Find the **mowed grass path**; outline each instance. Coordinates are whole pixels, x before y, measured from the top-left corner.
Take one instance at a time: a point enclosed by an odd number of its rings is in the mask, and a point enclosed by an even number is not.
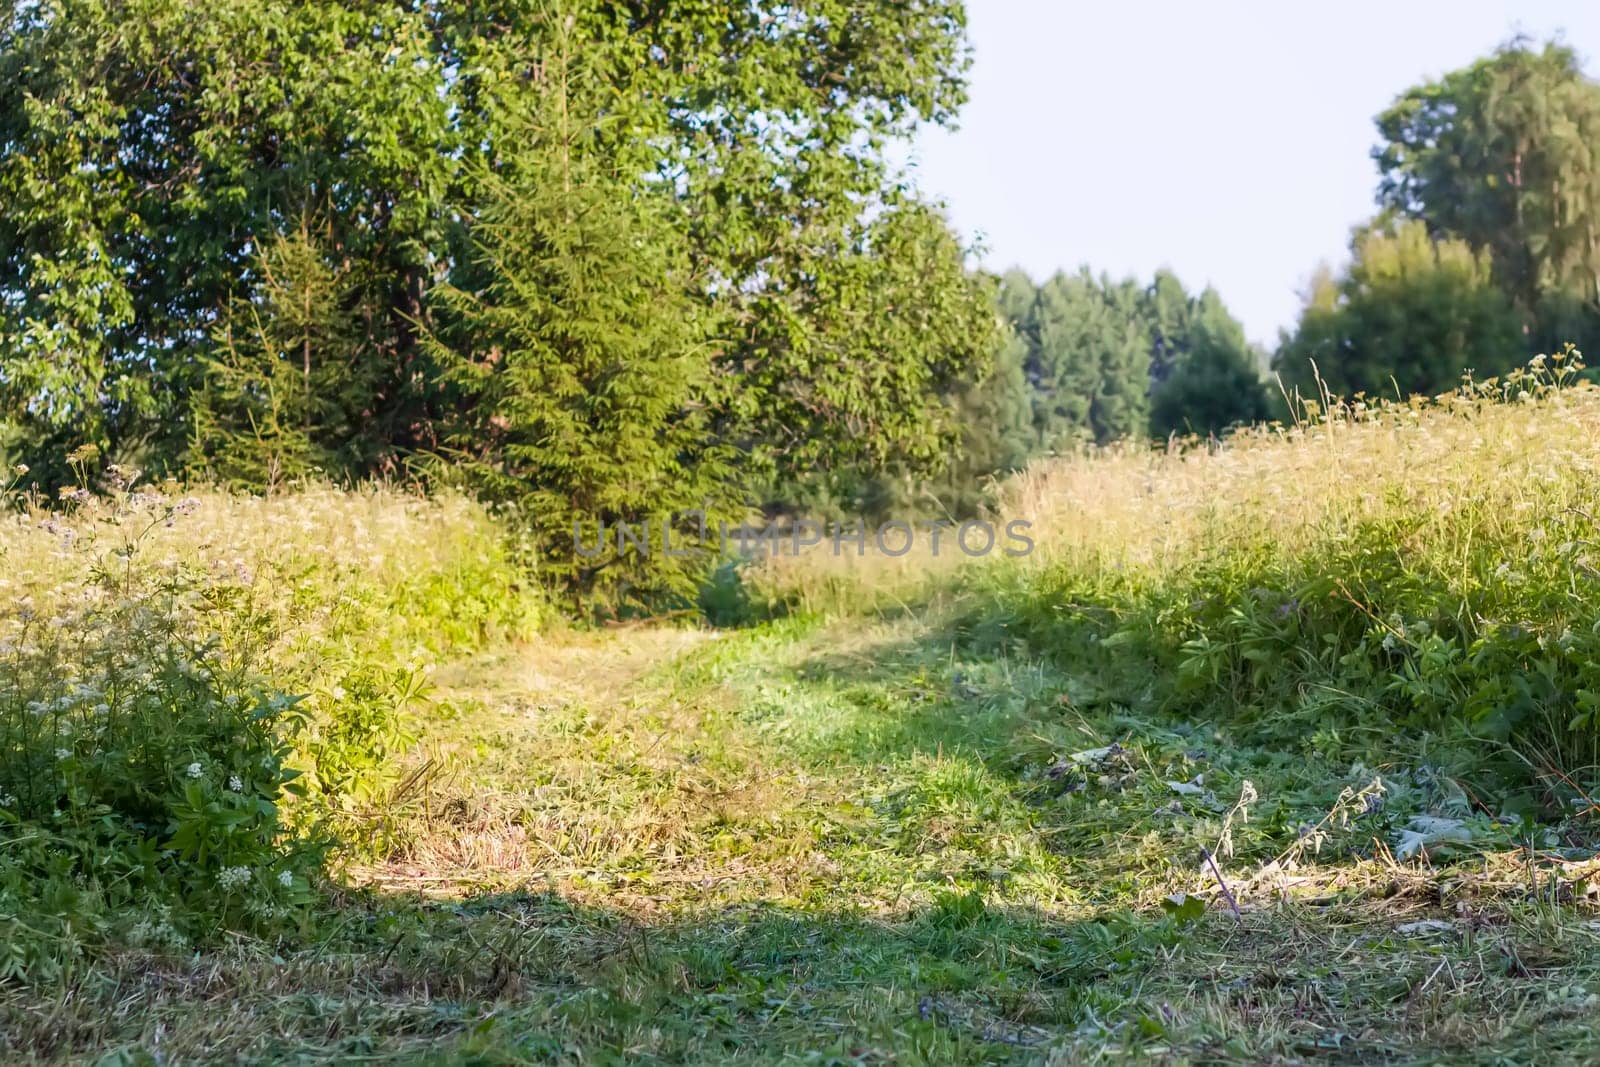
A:
[[[11,994],[0,1013],[13,1053],[114,1062],[284,1061],[417,1062],[1080,1063],[1138,1055],[1164,1062],[1587,1062],[1599,1056],[1600,934],[1577,875],[1509,831],[1425,860],[1392,857],[1393,828],[1416,813],[1447,813],[1459,790],[1419,767],[1331,765],[1304,752],[1271,753],[1207,724],[1135,719],[1115,699],[1003,642],[965,639],[943,613],[892,618],[782,621],[734,633],[642,628],[552,638],[443,669],[439,702],[420,721],[419,774],[387,827],[396,844],[383,864],[354,869],[325,935],[289,954],[246,943],[202,957],[122,959],[51,1001]]]

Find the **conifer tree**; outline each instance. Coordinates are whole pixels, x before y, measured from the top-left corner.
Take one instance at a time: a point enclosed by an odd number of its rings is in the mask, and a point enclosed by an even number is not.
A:
[[[1171,348],[1165,377],[1153,383],[1151,402],[1151,435],[1160,438],[1173,434],[1213,434],[1231,426],[1265,420],[1270,412],[1258,358],[1247,341],[1242,326],[1230,315],[1217,292],[1209,287],[1185,307],[1183,332]],[[1159,275],[1153,298],[1160,285]]]
[[[703,302],[682,241],[670,226],[658,191],[632,184],[629,159],[604,150],[603,124],[629,121],[616,100],[602,107],[606,84],[595,64],[583,64],[569,25],[542,59],[543,90],[508,133],[520,147],[497,168],[477,175],[481,199],[474,226],[475,286],[442,289],[444,325],[432,343],[456,390],[457,417],[446,429],[447,456],[456,462],[454,472],[531,536],[541,574],[576,599],[597,598],[612,608],[690,597],[708,562],[700,531],[703,522],[714,531],[734,487],[730,449],[713,434],[709,414],[719,386],[712,367],[714,320]]]
[[[1034,346],[1029,375],[1036,391],[1035,426],[1042,446],[1055,450],[1077,440],[1105,443],[1144,432],[1150,367],[1149,338],[1136,312],[1137,296],[1083,270],[1074,274],[1058,273],[1040,287],[1029,330]]]
[[[344,481],[368,471],[384,443],[374,440],[366,409],[380,386],[382,357],[363,323],[371,323],[380,309],[343,264],[331,262],[318,229],[307,217],[289,234],[269,236],[256,254],[251,287],[228,304],[214,332],[215,346],[195,399],[193,439],[188,464],[225,483],[248,488],[276,486],[285,480],[320,474]]]
[[[1151,380],[1155,386],[1166,380],[1190,346],[1191,298],[1181,282],[1173,272],[1164,268],[1157,271],[1145,297],[1145,316],[1151,336]]]

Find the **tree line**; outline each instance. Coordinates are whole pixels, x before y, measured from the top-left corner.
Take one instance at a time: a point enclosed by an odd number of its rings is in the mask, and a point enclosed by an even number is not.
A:
[[[1192,294],[1170,270],[1159,270],[1148,284],[1096,275],[1086,268],[1054,275],[1037,284],[1019,269],[992,279],[1001,326],[998,345],[983,376],[957,383],[943,397],[960,429],[943,468],[929,475],[897,468],[834,467],[769,489],[768,506],[835,518],[920,514],[960,519],[983,507],[992,481],[1039,458],[1131,438],[1209,435],[1270,416],[1265,373],[1268,355],[1248,343],[1243,329],[1213,288]]]
[[[978,272],[937,205],[918,194],[886,150],[924,125],[949,123],[965,100],[970,54],[959,0],[818,0],[782,5],[646,0],[420,0],[407,4],[273,0],[28,0],[0,23],[0,448],[45,493],[74,484],[95,463],[264,490],[305,478],[406,478],[469,489],[508,518],[545,581],[565,595],[655,602],[694,594],[700,560],[585,558],[572,551],[573,523],[749,515],[752,507],[862,514],[912,507],[966,514],[981,505],[983,483],[1046,453],[1133,437],[1212,432],[1277,415],[1269,370],[1304,388],[1312,367],[1337,391],[1444,388],[1467,366],[1490,373],[1542,346],[1596,332],[1600,107],[1569,50],[1515,43],[1470,68],[1407,92],[1379,119],[1380,213],[1356,238],[1349,269],[1320,274],[1297,328],[1271,356],[1253,348],[1214,290],[1191,293],[1167,271],[1146,283],[1064,272],[1042,281]]]
[[[1144,435],[1160,440],[1175,434],[1214,434],[1234,425],[1296,417],[1325,394],[1403,397],[1448,391],[1470,374],[1480,380],[1503,374],[1539,354],[1600,345],[1600,85],[1585,75],[1574,51],[1562,45],[1513,40],[1476,63],[1405,91],[1376,119],[1377,213],[1353,232],[1348,265],[1316,270],[1298,321],[1269,354],[1252,347],[1213,289],[1192,297],[1169,271],[1159,272],[1148,285],[1093,276],[1087,269],[1034,283],[1018,271],[999,279],[999,304],[1008,330],[991,379],[959,396],[971,412],[961,486],[972,485],[971,472],[1015,470],[1033,458],[1086,442],[1099,444]]]
[[[1405,91],[1377,120],[1378,214],[1353,234],[1350,265],[1336,273],[1324,267],[1316,274],[1295,332],[1282,338],[1273,366],[1288,386],[1314,398],[1320,385],[1339,395],[1437,393],[1457,384],[1464,373],[1492,377],[1570,342],[1583,349],[1600,342],[1600,85],[1585,76],[1576,54],[1567,46],[1515,40],[1467,67]]]

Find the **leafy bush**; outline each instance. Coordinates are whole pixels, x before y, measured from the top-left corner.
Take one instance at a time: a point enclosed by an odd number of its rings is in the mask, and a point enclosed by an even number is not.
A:
[[[56,976],[84,947],[111,941],[177,949],[232,931],[267,937],[294,936],[309,924],[333,834],[367,826],[398,775],[408,741],[403,718],[426,701],[431,657],[524,626],[529,606],[494,528],[476,507],[453,497],[431,502],[380,489],[351,494],[316,488],[274,499],[133,490],[133,474],[120,472],[107,497],[72,492],[58,511],[28,501],[0,529],[0,876],[0,978]]]
[[[25,595],[0,616],[0,883],[0,925],[13,926],[0,976],[25,975],[47,960],[38,941],[69,945],[76,938],[111,933],[178,946],[217,928],[268,934],[287,930],[302,920],[324,844],[317,837],[290,833],[279,805],[299,774],[290,767],[297,702],[221,655],[206,616],[219,609],[203,582],[184,569],[138,576],[128,566],[101,570],[69,596],[44,605]]]

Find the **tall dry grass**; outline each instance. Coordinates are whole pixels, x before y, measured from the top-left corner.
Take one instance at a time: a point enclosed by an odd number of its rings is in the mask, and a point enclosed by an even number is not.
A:
[[[844,611],[965,593],[969,627],[1019,640],[1084,677],[1101,700],[1197,720],[1240,719],[1292,746],[1307,744],[1336,755],[1405,737],[1414,752],[1437,746],[1440,759],[1508,789],[1533,781],[1551,798],[1583,795],[1600,768],[1600,389],[1582,382],[1578,355],[1568,351],[1507,377],[1404,403],[1322,398],[1297,425],[1261,427],[1215,441],[1166,448],[1124,446],[1043,461],[999,487],[996,521],[1026,520],[1038,549],[1024,559],[835,559],[820,553],[770,563],[761,574],[771,587],[808,606]]]

